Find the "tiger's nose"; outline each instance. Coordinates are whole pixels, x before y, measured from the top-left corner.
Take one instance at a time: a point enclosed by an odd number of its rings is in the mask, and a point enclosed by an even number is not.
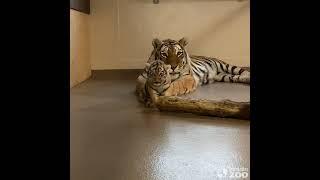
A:
[[[176,70],[174,69],[178,66],[176,65],[171,65],[171,69],[174,70]]]
[[[170,63],[172,71],[173,70],[179,65],[176,63]]]

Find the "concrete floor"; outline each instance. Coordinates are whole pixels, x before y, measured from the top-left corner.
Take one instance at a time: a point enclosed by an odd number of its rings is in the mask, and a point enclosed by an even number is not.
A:
[[[243,171],[249,173],[250,159],[250,121],[201,116],[184,113],[169,113],[144,108],[137,100],[134,94],[137,71],[127,72],[107,72],[100,71],[92,73],[94,77],[71,89],[71,118],[70,122],[71,128],[70,132],[71,142],[71,180],[169,180],[235,179],[231,175],[236,175],[240,168],[248,168]],[[219,99],[229,99],[237,101],[249,101],[249,86],[241,84],[217,83],[201,87],[188,97]]]

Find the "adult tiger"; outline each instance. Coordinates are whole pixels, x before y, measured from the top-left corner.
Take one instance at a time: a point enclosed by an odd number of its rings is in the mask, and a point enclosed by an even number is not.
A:
[[[156,60],[160,60],[167,64],[171,65],[172,72],[170,73],[172,82],[189,80],[191,75],[194,78],[196,86],[198,86],[218,81],[219,82],[229,82],[250,83],[250,72],[240,67],[234,66],[227,63],[221,60],[214,58],[210,57],[189,55],[185,48],[188,43],[185,37],[177,41],[168,39],[161,41],[159,39],[155,39],[151,42],[154,48],[149,58],[148,63],[151,63]],[[147,76],[146,70],[138,77],[137,82],[136,91],[140,98],[144,98],[144,94],[142,92],[145,87]]]

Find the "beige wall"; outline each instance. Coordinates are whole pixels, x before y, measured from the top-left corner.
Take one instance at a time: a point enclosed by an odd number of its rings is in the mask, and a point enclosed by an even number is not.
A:
[[[70,88],[76,85],[90,77],[91,73],[90,53],[89,32],[89,18],[87,14],[81,13],[77,11],[70,10]]]
[[[190,54],[211,56],[221,58],[235,65],[249,66],[250,56],[250,26],[249,16],[250,6],[250,1],[224,0],[160,0],[160,4],[153,4],[151,0],[91,0],[90,29],[90,44],[91,52],[90,56],[92,69],[117,69],[142,68],[148,57],[152,49],[151,41],[154,37],[178,39],[184,36],[188,37],[190,42],[187,48]]]

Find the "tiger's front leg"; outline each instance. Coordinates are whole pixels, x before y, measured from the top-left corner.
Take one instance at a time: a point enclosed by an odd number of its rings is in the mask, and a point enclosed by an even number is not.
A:
[[[195,91],[196,87],[196,82],[193,76],[191,75],[185,75],[176,80],[172,82],[170,86],[163,94],[165,96],[175,96],[182,95]]]
[[[196,81],[192,75],[188,75],[184,77],[183,84],[184,89],[185,87],[186,92],[184,94],[190,93],[196,90],[197,86]]]
[[[153,89],[149,87],[147,87],[147,90],[150,97],[147,101],[146,104],[147,107],[151,107],[152,108],[156,107],[156,104],[158,100],[159,94],[158,92]]]
[[[140,102],[144,102],[145,101],[147,97],[146,96],[145,88],[146,82],[146,78],[145,78],[141,75],[140,74],[136,81],[136,88],[135,92],[138,97],[138,99]]]

